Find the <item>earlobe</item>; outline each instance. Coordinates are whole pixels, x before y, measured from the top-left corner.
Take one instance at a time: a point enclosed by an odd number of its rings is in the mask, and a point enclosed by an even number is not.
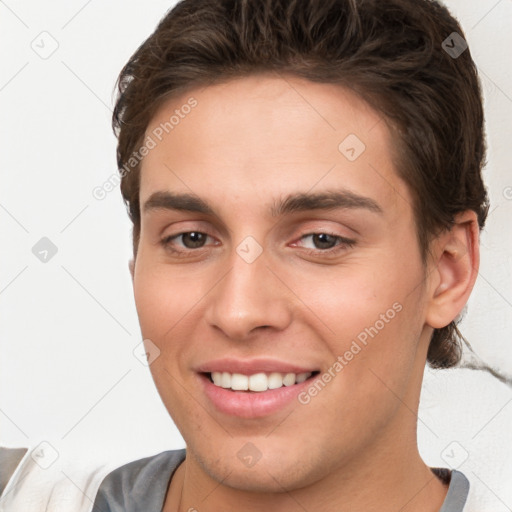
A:
[[[479,229],[476,213],[472,211],[467,211],[458,215],[451,229],[439,237],[435,244],[435,267],[431,270],[429,279],[435,284],[431,288],[431,293],[427,310],[426,323],[434,328],[442,328],[448,325],[462,311],[468,300],[477,278],[479,265]]]

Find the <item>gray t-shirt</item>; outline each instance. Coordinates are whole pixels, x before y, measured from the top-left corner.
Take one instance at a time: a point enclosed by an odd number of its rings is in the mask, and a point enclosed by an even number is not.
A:
[[[176,469],[185,458],[186,449],[171,451],[166,451],[156,455],[131,462],[116,469],[106,476],[100,486],[94,503],[93,512],[161,512],[163,507],[168,486]],[[449,484],[449,489],[442,507],[439,512],[462,512],[469,492],[469,481],[461,472],[438,468],[431,469],[440,479]]]

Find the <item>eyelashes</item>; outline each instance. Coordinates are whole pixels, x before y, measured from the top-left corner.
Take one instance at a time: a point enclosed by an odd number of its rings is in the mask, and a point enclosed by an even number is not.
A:
[[[316,232],[312,233],[306,234],[299,239],[302,240],[305,238],[312,237],[313,243],[320,241],[320,244],[326,243],[326,238],[330,240],[335,242],[335,245],[332,247],[324,248],[319,248],[309,249],[313,251],[329,252],[338,248],[349,248],[355,245],[355,240],[348,239],[344,237],[332,233],[324,232]],[[327,244],[331,243],[327,239]],[[319,238],[323,236],[323,240]]]
[[[198,231],[187,231],[165,237],[159,242],[164,249],[174,255],[182,257],[193,256],[198,253],[202,253],[208,248],[204,244],[212,237],[206,233]],[[303,248],[302,252],[312,255],[336,255],[351,248],[356,244],[355,240],[344,237],[337,234],[325,231],[305,233],[300,237],[300,241],[311,237],[314,246],[316,244],[324,245],[324,247]],[[334,243],[333,247],[326,247],[325,244],[330,245]],[[181,241],[181,245],[176,245],[176,241]]]

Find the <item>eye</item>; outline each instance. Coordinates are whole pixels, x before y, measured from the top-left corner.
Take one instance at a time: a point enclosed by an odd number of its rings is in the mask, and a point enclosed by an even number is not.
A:
[[[302,241],[309,238],[313,244],[313,248],[309,248],[302,243],[294,244],[304,248],[306,253],[317,254],[334,254],[347,249],[355,245],[356,241],[335,234],[322,232],[312,233],[303,235],[300,239]],[[214,238],[203,232],[195,231],[190,231],[168,236],[162,239],[160,243],[167,250],[177,255],[184,255],[191,254],[194,250],[201,249],[205,246],[208,240]]]
[[[203,247],[209,237],[206,233],[195,231],[189,232],[184,232],[169,236],[161,240],[161,243],[165,248],[177,253],[186,252],[186,249],[199,249]],[[173,247],[173,241],[181,241],[181,245],[177,245],[182,249],[177,249]]]
[[[317,233],[312,233],[303,235],[300,240],[304,240],[310,238],[314,248],[310,249],[306,248],[308,253],[337,253],[338,251],[345,250],[355,245],[356,241],[334,234],[322,232]]]

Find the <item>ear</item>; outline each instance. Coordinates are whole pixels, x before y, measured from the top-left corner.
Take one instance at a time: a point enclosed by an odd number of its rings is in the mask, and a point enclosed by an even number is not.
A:
[[[478,274],[479,264],[479,227],[476,213],[472,211],[466,211],[456,216],[454,224],[450,230],[444,233],[432,243],[432,252],[434,259],[428,273],[429,289],[429,298],[427,308],[426,323],[433,328],[442,328],[446,326],[457,317],[467,303]]]
[[[131,259],[130,259],[128,264],[130,273],[132,278],[132,282],[133,284],[134,276],[134,271],[135,263],[133,258]]]

